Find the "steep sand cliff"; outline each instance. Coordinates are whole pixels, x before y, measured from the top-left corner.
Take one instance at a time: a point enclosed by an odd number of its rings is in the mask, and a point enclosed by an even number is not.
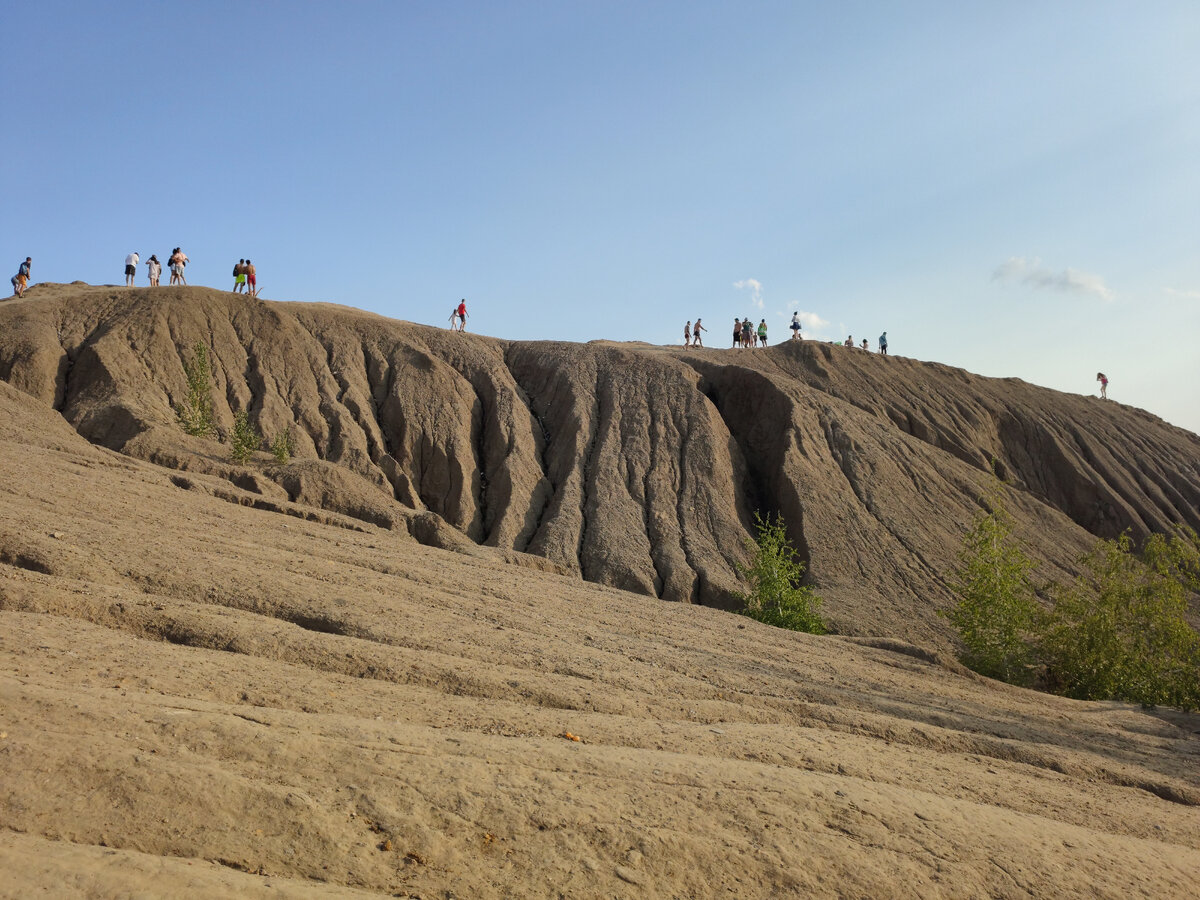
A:
[[[1018,530],[1042,564],[1041,577],[1062,577],[1095,536],[1112,537],[1129,527],[1137,537],[1179,522],[1200,526],[1200,438],[1133,408],[927,363],[810,343],[786,343],[765,351],[659,348],[640,344],[511,342],[399,322],[343,307],[265,302],[203,288],[129,289],[80,285],[37,285],[22,303],[0,303],[0,378],[59,411],[88,440],[168,467],[219,475],[272,501],[292,500],[401,530],[440,547],[467,542],[540,557],[554,570],[665,600],[730,607],[755,511],[782,514],[839,633],[892,635],[942,648],[952,647],[948,626],[936,613],[949,602],[946,576],[993,468],[1009,481]],[[225,446],[183,437],[172,412],[186,390],[183,366],[198,341],[213,355],[217,421],[226,430],[242,407],[268,437],[291,427],[301,460],[287,467],[232,467]]]

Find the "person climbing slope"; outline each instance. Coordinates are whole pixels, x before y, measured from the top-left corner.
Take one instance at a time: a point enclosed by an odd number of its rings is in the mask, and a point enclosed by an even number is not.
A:
[[[11,280],[15,296],[21,298],[26,288],[30,276],[31,266],[31,257],[27,257],[24,262],[20,264],[18,272]]]
[[[1104,373],[1097,373],[1096,380],[1100,382],[1100,399],[1107,399],[1106,393],[1109,380]]]

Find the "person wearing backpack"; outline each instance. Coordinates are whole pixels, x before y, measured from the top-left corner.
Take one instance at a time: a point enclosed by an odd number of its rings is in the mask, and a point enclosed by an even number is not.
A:
[[[239,293],[244,288],[246,283],[245,266],[245,259],[239,259],[239,261],[233,268],[232,272],[235,282],[234,293]]]
[[[760,322],[757,328],[757,333],[758,341],[764,349],[768,344],[768,327],[764,317]]]
[[[881,335],[878,342],[878,352],[883,355],[888,355],[888,350],[887,333],[885,330]]]

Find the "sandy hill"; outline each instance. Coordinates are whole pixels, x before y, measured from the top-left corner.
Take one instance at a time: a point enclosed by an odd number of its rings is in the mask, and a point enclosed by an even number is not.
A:
[[[263,303],[199,288],[146,290],[44,285],[0,306],[0,865],[0,896],[859,897],[1191,896],[1200,873],[1200,717],[1046,697],[976,678],[953,663],[936,609],[946,602],[945,573],[992,459],[1012,482],[1019,524],[1053,574],[1096,536],[1200,521],[1200,439],[1134,409],[921,363],[802,343],[756,352],[509,342],[428,329],[338,307]],[[820,638],[780,632],[723,612],[753,511],[782,511],[842,635]],[[268,435],[292,425],[301,457],[289,465],[232,466],[225,447],[180,435],[171,409],[184,393],[183,362],[197,339],[213,350],[219,421],[245,406]]]

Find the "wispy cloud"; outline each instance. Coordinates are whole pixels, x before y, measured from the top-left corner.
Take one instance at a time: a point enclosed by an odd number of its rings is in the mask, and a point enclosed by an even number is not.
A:
[[[764,302],[762,296],[762,285],[757,279],[749,278],[732,283],[734,288],[740,290],[749,290],[750,294],[751,302],[760,310],[764,308]]]
[[[991,280],[1006,283],[1017,283],[1041,290],[1049,290],[1066,293],[1089,294],[1107,301],[1113,300],[1114,295],[1100,276],[1080,271],[1069,267],[1061,271],[1055,271],[1046,266],[1037,258],[1011,257],[994,270]]]
[[[799,317],[803,327],[803,332],[815,335],[820,334],[824,334],[831,322],[824,319],[818,314],[814,312],[800,311]]]
[[[1200,300],[1200,290],[1184,290],[1172,288],[1166,288],[1166,293],[1175,297],[1191,300]]]

